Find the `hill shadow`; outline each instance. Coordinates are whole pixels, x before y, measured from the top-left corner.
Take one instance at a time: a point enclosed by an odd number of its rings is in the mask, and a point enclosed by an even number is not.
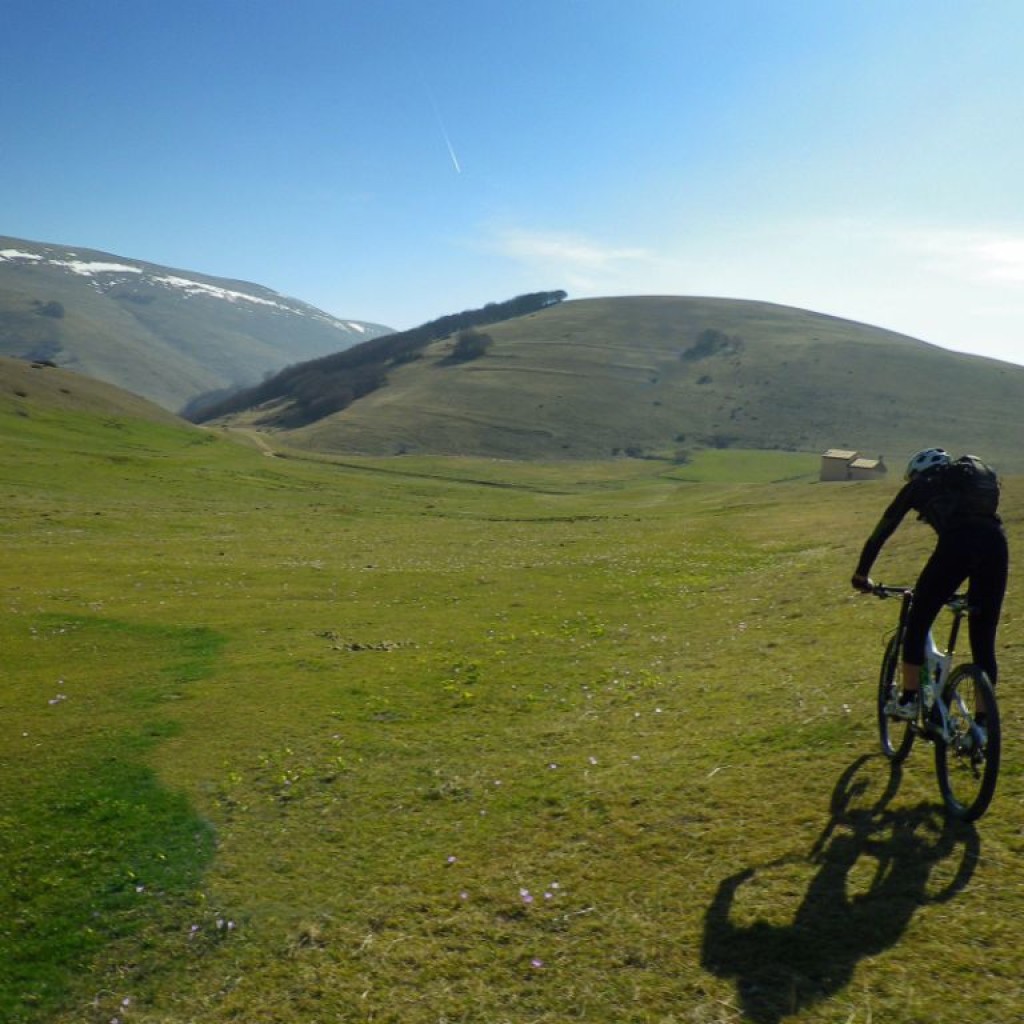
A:
[[[896,945],[919,906],[950,900],[969,882],[980,855],[980,841],[974,827],[950,824],[935,806],[924,803],[909,808],[891,809],[889,804],[901,784],[899,766],[893,766],[883,793],[875,799],[870,793],[871,783],[861,769],[876,756],[863,756],[843,772],[832,793],[829,821],[808,854],[784,857],[759,867],[753,865],[722,880],[705,916],[702,965],[720,977],[734,978],[745,1018],[757,1024],[773,1024],[842,990],[849,982],[859,961]],[[794,897],[791,876],[809,873],[814,872],[802,895]],[[774,897],[772,876],[786,876],[781,898]],[[798,903],[789,914],[785,901]]]

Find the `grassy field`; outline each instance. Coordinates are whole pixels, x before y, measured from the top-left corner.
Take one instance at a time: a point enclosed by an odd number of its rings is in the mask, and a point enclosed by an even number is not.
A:
[[[854,595],[846,585],[859,547],[894,484],[818,485],[813,457],[716,453],[683,466],[633,460],[568,465],[404,458],[334,462],[275,457],[226,437],[115,418],[0,411],[0,523],[6,552],[0,606],[0,1019],[13,1024],[431,1022],[973,1022],[1017,1019],[1024,997],[1016,927],[1024,912],[1019,754],[1022,596],[1012,584],[1002,634],[1005,767],[992,809],[975,829],[945,827],[927,749],[917,750],[898,779],[875,753],[874,680],[893,607]],[[906,582],[929,545],[924,527],[908,523],[886,551],[878,576]],[[1020,547],[1024,484],[1009,479],[1005,499],[1011,542]]]

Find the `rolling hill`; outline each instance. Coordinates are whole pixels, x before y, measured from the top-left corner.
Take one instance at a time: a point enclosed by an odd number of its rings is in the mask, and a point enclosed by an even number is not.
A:
[[[154,402],[105,382],[43,363],[0,356],[0,414],[12,415],[22,421],[64,413],[109,419],[122,417],[182,428],[188,428],[187,422]],[[11,433],[21,440],[16,431]]]
[[[569,301],[488,327],[493,344],[477,360],[452,361],[453,338],[437,341],[388,371],[386,384],[341,411],[295,429],[280,429],[291,408],[286,397],[231,417],[233,423],[280,431],[280,440],[291,446],[331,452],[464,454],[508,458],[603,458],[621,454],[683,459],[694,449],[721,447],[818,451],[830,447],[849,447],[899,463],[908,450],[932,444],[983,453],[1005,471],[1024,471],[1024,367],[957,353],[903,335],[827,315],[761,302],[709,298],[633,297]]]
[[[246,387],[294,362],[310,359],[389,332],[381,325],[342,319],[258,285],[179,270],[97,251],[0,236],[0,355],[48,361],[124,388],[176,411],[204,395]]]

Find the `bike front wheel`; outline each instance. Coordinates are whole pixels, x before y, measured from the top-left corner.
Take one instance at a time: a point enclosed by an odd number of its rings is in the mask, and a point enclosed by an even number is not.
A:
[[[899,648],[898,639],[894,636],[889,641],[882,662],[879,680],[877,699],[877,718],[882,752],[893,762],[900,763],[908,756],[914,740],[914,733],[911,723],[892,719],[886,713],[886,705],[898,696],[901,686],[899,679]]]
[[[949,817],[968,822],[976,820],[986,811],[994,794],[999,770],[1001,747],[1000,717],[994,689],[986,674],[974,665],[962,665],[953,671],[944,689],[942,698],[947,710],[946,730],[936,721],[935,758],[937,780]],[[978,727],[975,715],[984,711],[984,727]]]

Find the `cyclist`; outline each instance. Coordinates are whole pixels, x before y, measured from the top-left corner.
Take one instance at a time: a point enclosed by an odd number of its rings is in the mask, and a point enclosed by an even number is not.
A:
[[[988,676],[994,686],[998,678],[995,641],[1008,575],[1008,547],[1001,520],[995,510],[998,502],[998,483],[991,469],[972,456],[954,461],[942,448],[930,448],[917,452],[908,462],[905,484],[885,510],[863,549],[851,582],[856,589],[869,592],[873,585],[869,573],[878,553],[909,511],[914,511],[937,532],[937,542],[916,583],[904,641],[901,694],[886,705],[886,714],[907,721],[916,717],[927,632],[944,604],[966,579],[972,610],[968,627],[973,660]],[[980,494],[959,471],[967,460],[989,475],[987,494]],[[984,725],[984,712],[979,709],[978,724]]]

